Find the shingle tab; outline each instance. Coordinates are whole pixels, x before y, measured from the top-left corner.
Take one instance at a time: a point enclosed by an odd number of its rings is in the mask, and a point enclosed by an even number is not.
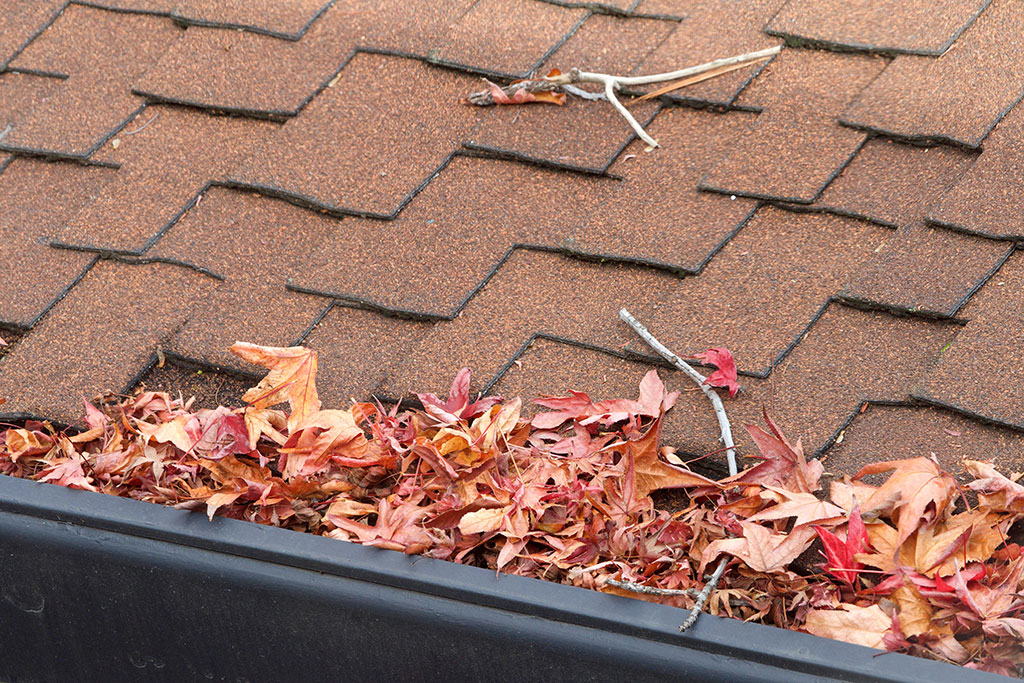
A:
[[[6,0],[3,10],[0,14],[0,73],[4,70],[12,59],[39,33],[54,20],[66,4],[66,0]]]
[[[143,103],[128,91],[129,84],[149,66],[170,45],[180,32],[169,20],[152,16],[114,13],[88,7],[72,5],[38,38],[31,43],[11,65],[19,68],[67,74],[68,78],[54,95],[21,118],[0,142],[1,149],[59,157],[85,159],[126,123]]]
[[[834,49],[913,54],[933,56],[941,55],[989,4],[992,0],[931,0],[923,1],[887,0],[790,0],[768,25],[765,31],[797,42]]]
[[[986,141],[985,150],[951,191],[936,200],[928,218],[931,222],[959,230],[991,237],[1024,240],[1024,178],[1021,173],[1024,154],[1024,106],[1015,106]]]
[[[768,65],[759,78],[772,81],[772,95],[758,119],[736,143],[730,154],[701,181],[700,188],[723,193],[804,203],[812,203],[832,179],[849,161],[866,139],[866,135],[839,125],[837,118],[850,102],[884,67],[884,62],[874,58],[817,51],[787,50]]]
[[[881,75],[867,87],[842,115],[842,123],[856,128],[919,142],[946,142],[976,149],[1004,114],[1024,95],[1024,76],[1019,68],[1024,56],[1024,11],[1019,0],[995,0],[942,57],[898,56]]]
[[[344,68],[338,81],[324,91],[231,174],[231,181],[314,207],[342,213],[390,216],[399,210],[453,154],[481,115],[478,108],[462,105],[458,100],[479,86],[476,79],[409,59],[373,54],[359,54]]]

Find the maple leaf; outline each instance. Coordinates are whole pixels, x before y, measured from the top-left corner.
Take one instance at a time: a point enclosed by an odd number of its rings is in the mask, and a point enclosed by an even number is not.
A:
[[[40,472],[38,481],[48,482],[67,487],[94,491],[98,490],[93,485],[90,478],[84,472],[82,459],[78,457],[62,458],[52,461],[50,465]]]
[[[416,393],[426,412],[437,420],[441,425],[451,425],[464,420],[469,420],[485,412],[503,399],[499,396],[483,397],[471,403],[469,399],[471,372],[469,368],[463,367],[457,374],[449,391],[448,400],[442,401],[435,393]]]
[[[783,519],[795,516],[795,526],[826,520],[835,520],[843,516],[844,511],[839,507],[831,503],[819,499],[811,493],[790,491],[785,489],[765,484],[765,488],[777,494],[782,501],[747,518],[747,521],[762,521]]]
[[[842,604],[840,610],[827,610],[813,609],[808,611],[804,626],[805,630],[811,634],[878,649],[884,649],[883,638],[891,626],[892,620],[876,603],[864,608],[848,604]]]
[[[1024,486],[998,472],[990,463],[972,460],[964,460],[964,468],[974,476],[975,480],[969,483],[967,487],[979,493],[981,502],[988,507],[997,510],[1016,513],[1024,513]]]
[[[732,354],[727,348],[711,348],[704,352],[696,354],[692,357],[718,368],[708,376],[704,383],[716,387],[727,388],[730,397],[734,397],[739,390],[737,368]]]
[[[763,409],[763,416],[770,430],[770,433],[755,425],[745,425],[746,429],[760,452],[759,456],[750,456],[764,460],[762,463],[726,479],[726,483],[739,483],[777,486],[790,491],[812,493],[820,488],[819,481],[824,469],[819,460],[806,461],[799,438],[795,446],[790,444],[778,426],[769,415],[766,409]]]
[[[905,637],[910,637],[929,632],[932,626],[933,610],[929,602],[911,582],[905,581],[903,586],[898,588],[890,594],[890,599],[896,602],[899,607],[898,619],[901,630]]]
[[[859,553],[863,553],[869,548],[867,531],[862,519],[859,509],[855,507],[850,517],[845,541],[842,540],[832,532],[820,526],[815,526],[814,529],[823,544],[827,561],[825,569],[828,573],[851,585],[855,583],[859,570],[863,569],[865,565],[854,558]]]
[[[897,519],[898,537],[895,545],[899,546],[922,525],[932,524],[946,509],[956,490],[956,482],[951,476],[941,473],[935,462],[929,458],[919,457],[911,459],[873,463],[864,466],[852,479],[858,480],[867,475],[892,471],[891,477],[866,500],[862,502],[864,511],[885,512],[892,510]]]
[[[718,489],[722,487],[719,483],[696,473],[671,465],[661,460],[659,456],[659,447],[663,413],[656,419],[641,438],[627,442],[627,468],[631,470],[634,479],[635,495],[640,500],[655,490],[670,488],[701,487],[708,486]]]
[[[656,417],[661,413],[670,410],[675,404],[680,392],[667,392],[663,383],[655,370],[650,370],[641,381],[639,401],[622,399],[593,402],[586,393],[569,390],[569,397],[547,397],[536,399],[534,403],[553,409],[557,412],[540,413],[533,418],[531,425],[538,429],[552,429],[569,420],[578,421],[580,425],[596,424],[607,426],[626,420],[632,420],[639,416]]]
[[[347,467],[367,467],[380,462],[380,449],[373,449],[351,410],[323,410],[308,416],[305,422],[292,432],[285,444],[279,449],[282,454],[280,466],[283,477],[288,480],[301,476],[310,476],[324,470],[330,462]]]
[[[809,547],[815,535],[814,530],[808,526],[795,527],[790,534],[778,534],[758,524],[744,521],[739,523],[743,532],[741,537],[714,541],[707,546],[701,556],[699,573],[703,574],[707,564],[723,553],[729,554],[742,560],[751,569],[757,572],[771,573],[785,571],[788,565]]]
[[[54,438],[40,431],[21,428],[12,428],[5,431],[5,444],[12,460],[16,461],[21,457],[41,455],[48,453],[54,446]]]
[[[258,409],[266,408],[287,399],[291,411],[287,421],[289,431],[295,431],[311,415],[320,410],[321,406],[315,385],[315,378],[317,370],[317,355],[315,351],[302,347],[267,347],[238,341],[229,348],[231,352],[249,362],[268,368],[270,372],[258,384],[243,395],[243,399]]]

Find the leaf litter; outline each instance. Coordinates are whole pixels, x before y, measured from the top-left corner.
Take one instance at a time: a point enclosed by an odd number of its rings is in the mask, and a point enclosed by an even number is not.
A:
[[[965,459],[966,488],[977,502],[969,508],[957,480],[926,457],[875,463],[821,491],[822,464],[805,458],[799,440],[793,445],[765,412],[766,428],[747,424],[757,463],[719,482],[668,461],[682,462],[660,443],[661,425],[680,393],[668,391],[654,369],[643,378],[637,400],[594,401],[582,391],[535,401],[548,410],[526,420],[519,399],[471,396],[469,369],[458,372],[447,398],[419,393],[421,409],[356,402],[346,409],[323,409],[316,390],[317,353],[302,347],[278,348],[239,343],[230,350],[270,371],[237,408],[193,409],[192,402],[154,391],[85,406],[84,430],[74,434],[35,420],[0,430],[0,473],[294,530],[687,608],[692,607],[709,564],[725,556],[730,564],[707,605],[712,613],[1010,675],[1024,673],[1024,562],[1019,544],[1008,541],[1010,528],[1024,516],[1024,486],[986,462]],[[724,371],[715,384],[733,391],[730,353],[712,348],[705,359]],[[657,507],[650,494],[663,489],[681,490],[684,502],[671,511]],[[813,567],[804,559],[817,540],[823,562]],[[886,475],[879,486],[863,481],[867,475]],[[623,583],[641,587],[645,593],[623,590]]]

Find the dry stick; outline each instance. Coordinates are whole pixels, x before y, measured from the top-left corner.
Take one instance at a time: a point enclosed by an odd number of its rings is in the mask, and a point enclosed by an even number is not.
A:
[[[768,56],[760,60],[756,60],[749,63],[740,63],[718,68],[713,70],[672,83],[645,94],[625,104],[628,107],[636,103],[644,101],[667,94],[679,89],[690,86],[745,67],[758,61],[768,60]]]
[[[624,308],[619,310],[619,317],[625,322],[652,348],[695,382],[702,390],[711,402],[720,426],[721,438],[726,450],[729,471],[731,476],[736,475],[738,471],[735,455],[735,446],[731,431],[731,427],[719,396],[706,382],[706,378],[691,366],[657,340],[639,321]],[[681,632],[686,631],[696,622],[704,605],[720,579],[729,560],[724,556],[719,562],[714,572],[698,595],[689,616],[679,628]]]
[[[679,590],[675,589],[666,589],[612,579],[608,579],[606,584],[622,589],[637,593],[661,596],[687,596],[696,598],[700,595],[697,590],[692,588]]]
[[[586,82],[603,84],[605,96],[626,120],[640,138],[652,149],[658,146],[657,141],[649,135],[617,98],[615,92],[623,87],[643,85],[681,79],[735,64],[742,64],[762,60],[776,54],[781,50],[781,46],[776,46],[762,50],[717,60],[667,73],[633,77],[624,77],[607,74],[586,72],[574,67],[567,73],[542,79],[562,86]]]

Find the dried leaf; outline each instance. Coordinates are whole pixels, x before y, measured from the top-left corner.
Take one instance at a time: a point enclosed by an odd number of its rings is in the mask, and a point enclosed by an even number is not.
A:
[[[883,637],[890,627],[891,620],[876,603],[865,608],[843,603],[840,610],[808,610],[804,629],[811,634],[878,649],[884,649]]]
[[[863,522],[858,508],[854,508],[849,520],[846,538],[842,540],[832,532],[819,526],[814,527],[816,532],[824,547],[827,563],[825,570],[848,584],[853,585],[857,580],[859,570],[864,569],[864,564],[856,560],[857,555],[866,552],[869,548],[867,531]]]
[[[244,360],[267,368],[271,371],[258,384],[243,395],[243,399],[259,410],[287,400],[291,410],[287,423],[290,432],[296,430],[311,415],[320,410],[321,406],[315,385],[317,366],[317,355],[315,351],[302,347],[266,347],[238,341],[230,347],[230,351]]]
[[[791,562],[809,547],[815,535],[814,530],[808,526],[796,527],[788,534],[778,534],[758,524],[749,522],[741,522],[742,537],[720,540],[710,543],[702,554],[699,572],[703,573],[707,564],[723,553],[729,554],[742,560],[754,571],[768,573],[784,571]]]
[[[725,348],[711,348],[704,352],[696,354],[693,357],[718,368],[706,378],[705,383],[717,387],[727,388],[730,397],[735,396],[739,389],[737,371],[734,358],[730,351]]]
[[[865,466],[852,478],[859,479],[869,474],[893,472],[884,484],[874,492],[870,498],[862,503],[864,511],[876,512],[893,509],[897,517],[899,534],[896,545],[900,545],[921,526],[933,523],[945,510],[956,491],[956,481],[950,476],[940,472],[935,462],[929,458],[918,457],[911,459],[873,463]]]

